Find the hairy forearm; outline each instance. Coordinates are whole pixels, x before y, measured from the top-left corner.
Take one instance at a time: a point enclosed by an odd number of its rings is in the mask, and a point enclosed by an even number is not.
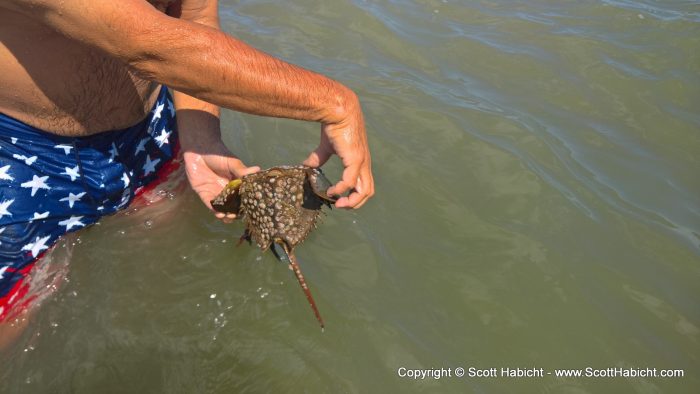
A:
[[[90,0],[0,0],[0,13],[7,9],[24,14],[47,28],[48,38],[55,32],[120,61],[134,73],[146,79],[170,86],[176,91],[178,112],[189,106],[200,106],[197,116],[186,116],[180,119],[191,130],[201,127],[211,130],[218,130],[217,108],[196,102],[194,97],[208,103],[254,114],[322,122],[321,138],[318,146],[303,163],[310,166],[321,167],[334,153],[340,157],[344,167],[342,179],[327,191],[331,194],[350,193],[336,202],[336,207],[359,208],[374,192],[371,160],[363,116],[358,99],[352,91],[336,81],[277,59],[215,29],[196,23],[196,19],[182,20],[167,16],[143,0],[98,1]],[[181,16],[203,13],[214,16],[215,0],[184,0],[165,9],[176,14],[177,5],[181,5]],[[220,166],[224,173],[240,176],[249,170],[239,161]],[[163,3],[157,2],[159,9],[163,10]]]
[[[284,62],[272,57],[214,29],[185,22],[178,33],[182,37],[172,46],[159,44],[160,40],[154,39],[141,42],[129,62],[132,69],[145,78],[157,81],[205,101],[233,109],[254,114],[324,122],[338,122],[342,120],[343,113],[356,99],[350,90],[339,83],[323,76]]]
[[[93,47],[121,61],[141,77],[164,84],[189,95],[216,105],[254,114],[333,123],[342,122],[350,109],[355,110],[358,105],[356,96],[341,84],[321,75],[287,63],[266,54],[216,29],[197,23],[166,16],[142,0],[122,0],[118,2],[95,2],[91,0],[0,0],[0,4],[38,19],[60,33]]]

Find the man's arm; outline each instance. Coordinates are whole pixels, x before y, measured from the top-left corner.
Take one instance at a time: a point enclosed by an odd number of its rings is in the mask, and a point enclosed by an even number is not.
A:
[[[197,23],[220,31],[218,15],[218,0],[181,0],[168,15],[187,21]],[[175,103],[176,109],[186,110],[201,111],[208,113],[218,119],[220,115],[219,107],[175,90],[173,94]],[[215,127],[204,127],[209,131],[218,129],[218,125]]]
[[[215,29],[193,22],[171,18],[159,12],[144,0],[124,0],[117,2],[97,2],[90,0],[0,0],[0,6],[8,7],[38,19],[63,34],[92,46],[121,61],[142,77],[165,84],[179,91],[208,102],[248,113],[320,122],[324,126],[320,145],[305,163],[311,165],[322,165],[333,152],[339,155],[345,167],[342,180],[331,189],[330,193],[343,193],[354,188],[350,196],[340,199],[336,205],[340,207],[359,207],[374,193],[370,157],[359,101],[353,92],[341,84],[323,76],[279,60],[253,48]]]
[[[197,23],[220,31],[218,15],[218,0],[183,0],[176,5],[172,11],[167,14],[186,21]],[[176,109],[197,111],[201,111],[209,114],[214,118],[218,119],[220,115],[219,107],[175,90],[174,97]],[[214,137],[220,137],[218,134],[219,124],[203,126],[216,126],[203,128],[208,131],[214,131]]]
[[[198,194],[205,205],[211,209],[210,202],[223,188],[230,179],[237,178],[259,170],[259,167],[248,167],[228,150],[221,140],[220,123],[220,111],[218,106],[200,100],[178,91],[173,91],[174,106],[177,111],[177,120],[187,177],[194,191]],[[167,11],[169,15],[214,28],[219,30],[218,9],[217,0],[183,0],[172,9]],[[226,214],[216,212],[215,216],[226,221],[234,219],[236,215],[232,214]]]

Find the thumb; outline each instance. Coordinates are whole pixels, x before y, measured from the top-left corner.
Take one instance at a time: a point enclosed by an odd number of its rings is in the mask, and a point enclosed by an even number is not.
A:
[[[342,179],[334,185],[330,187],[326,192],[330,195],[341,195],[346,192],[354,188],[357,184],[360,167],[360,164],[353,164],[345,167],[342,175]]]
[[[226,161],[226,166],[231,178],[240,178],[247,175],[260,171],[260,167],[258,166],[247,167],[240,159],[233,157],[229,157]]]
[[[325,144],[320,144],[307,158],[302,164],[312,167],[319,167],[326,163],[331,156],[332,152],[323,145]]]
[[[261,170],[262,169],[258,166],[250,166],[252,167],[247,167],[238,173],[238,177],[242,177],[247,175],[255,173]]]

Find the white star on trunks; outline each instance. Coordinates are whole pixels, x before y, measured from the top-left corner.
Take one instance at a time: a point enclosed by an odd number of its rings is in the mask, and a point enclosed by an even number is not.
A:
[[[11,137],[12,144],[16,144],[18,140],[19,139],[15,137]]]
[[[9,206],[16,200],[12,199],[10,200],[5,200],[0,203],[0,218],[1,218],[6,215],[12,216],[12,213],[8,211]]]
[[[24,161],[26,165],[30,166],[37,160],[37,156],[28,157],[26,156],[17,154],[13,154],[13,158]]]
[[[67,155],[68,155],[73,148],[73,146],[69,145],[60,144],[53,147],[56,149],[63,149],[66,156]]]
[[[168,139],[171,133],[172,132],[167,132],[165,127],[164,127],[159,136],[155,138],[159,147],[161,147],[165,144],[169,144],[169,143]]]
[[[149,155],[147,155],[146,162],[143,168],[144,170],[144,176],[146,176],[151,173],[154,173],[156,169],[155,168],[155,167],[160,161],[159,157],[152,161],[151,160]]]
[[[3,166],[5,167],[0,168],[0,180],[7,180],[11,181],[15,179],[7,173],[9,169],[11,166],[9,165]]]
[[[68,231],[73,227],[77,226],[82,227],[86,225],[79,220],[83,218],[83,216],[71,216],[70,218],[63,221],[60,221],[58,224],[66,227],[66,231]]]
[[[61,173],[70,176],[72,182],[73,181],[80,177],[79,172],[78,174],[79,166],[76,165],[74,168],[65,167],[65,171]]]
[[[130,189],[125,189],[123,192],[120,203],[117,207],[117,209],[119,209],[125,206],[129,201],[130,193]]]
[[[110,155],[110,157],[109,162],[113,162],[116,157],[120,155],[119,154],[117,150],[117,148],[114,142],[113,142],[111,147],[109,151]]]
[[[121,179],[124,183],[124,186],[125,188],[129,186],[130,182],[130,179],[126,172],[124,172]]]
[[[175,115],[175,109],[172,102],[168,99],[167,102],[168,110],[170,111],[171,117],[174,117]]]
[[[35,242],[27,244],[20,250],[25,251],[30,251],[33,257],[35,258],[44,250],[48,249],[48,246],[46,246],[46,241],[49,241],[50,235],[47,236],[40,239],[37,235]]]
[[[34,221],[35,220],[46,219],[49,215],[49,213],[51,212],[47,211],[43,213],[34,212],[33,216],[30,220],[30,222]]]
[[[22,183],[20,186],[24,188],[32,188],[31,196],[34,197],[38,189],[45,189],[49,190],[52,188],[47,185],[45,181],[49,178],[48,176],[40,177],[33,175],[33,180]]]
[[[136,156],[140,153],[138,152],[145,152],[145,145],[148,141],[148,138],[144,138],[140,140],[135,151],[134,156]]]
[[[70,208],[73,208],[73,206],[76,201],[80,201],[82,197],[86,194],[86,192],[82,192],[78,194],[77,195],[69,192],[68,196],[61,199],[58,201],[67,201],[69,205]]]
[[[164,108],[164,104],[159,104],[155,109],[153,112],[153,116],[152,121],[154,121],[161,118],[161,114]]]

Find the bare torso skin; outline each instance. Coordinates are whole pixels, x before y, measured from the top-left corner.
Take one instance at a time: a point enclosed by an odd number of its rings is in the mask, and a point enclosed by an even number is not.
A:
[[[45,131],[66,136],[82,136],[132,126],[144,118],[155,102],[160,85],[137,77],[118,61],[107,56],[74,40],[67,38],[21,14],[3,9],[0,13],[0,112]],[[172,1],[150,1],[157,9],[164,11]]]

